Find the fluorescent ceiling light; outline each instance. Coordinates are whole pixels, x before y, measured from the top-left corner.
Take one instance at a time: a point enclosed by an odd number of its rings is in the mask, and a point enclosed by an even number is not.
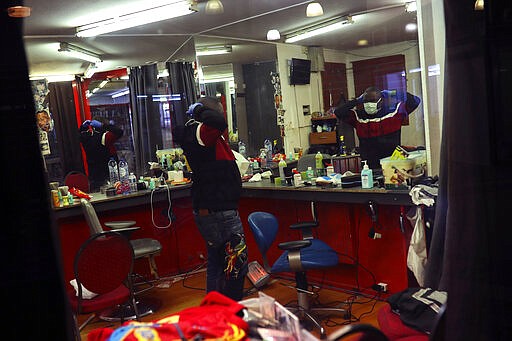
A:
[[[126,95],[130,94],[128,93],[130,92],[128,88],[126,88],[122,90],[115,93],[111,95],[111,98],[116,98]]]
[[[30,76],[29,80],[40,80],[45,79],[48,83],[57,82],[67,81],[71,81],[75,80],[75,75],[67,74],[63,75],[44,75],[34,76]]]
[[[90,51],[81,48],[70,44],[69,43],[61,42],[60,47],[58,51],[66,54],[72,57],[88,61],[94,63],[101,63],[102,61],[99,55]]]
[[[313,3],[309,3],[306,9],[306,16],[309,17],[314,17],[323,15],[323,9],[320,3],[316,2],[311,2]]]
[[[230,46],[211,46],[213,47],[199,48],[196,51],[196,56],[200,56],[217,55],[231,53],[232,51],[232,47]]]
[[[197,11],[192,5],[193,1],[187,0],[175,0],[161,6],[154,7],[131,13],[119,14],[121,15],[113,14],[111,18],[85,25],[77,27],[77,31],[76,36],[81,37],[91,37],[103,34],[160,21],[193,13]]]
[[[327,23],[318,25],[300,30],[287,36],[284,43],[292,43],[312,37],[333,31],[339,29],[348,24],[352,24],[353,22],[352,17],[348,16],[348,17],[339,18],[334,21],[330,21]]]
[[[95,64],[92,63],[91,65],[90,63],[86,70],[84,74],[84,77],[87,78],[91,78],[98,70],[98,69]]]
[[[269,41],[275,40],[279,40],[281,38],[280,33],[277,29],[270,29],[267,33],[267,40],[271,40]]]

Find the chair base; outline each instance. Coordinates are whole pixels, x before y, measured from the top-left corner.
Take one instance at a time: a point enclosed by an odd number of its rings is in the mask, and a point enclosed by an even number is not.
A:
[[[116,308],[107,310],[102,312],[99,317],[102,320],[110,322],[117,322],[123,320],[133,320],[137,318],[133,309],[129,304],[125,304]],[[161,306],[161,302],[160,300],[148,297],[143,297],[141,298],[137,298],[136,301],[137,309],[139,313],[139,317],[143,317],[152,314],[158,310]]]
[[[285,306],[300,319],[301,323],[307,330],[315,329],[319,330],[320,338],[323,339],[327,338],[327,334],[325,329],[321,323],[322,319],[328,316],[335,315],[341,316],[345,319],[349,319],[350,315],[349,311],[341,308],[317,307],[310,308],[307,310],[299,306]]]

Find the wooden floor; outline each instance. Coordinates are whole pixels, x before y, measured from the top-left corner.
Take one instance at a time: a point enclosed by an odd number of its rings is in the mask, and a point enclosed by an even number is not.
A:
[[[142,299],[155,299],[161,303],[160,308],[153,313],[142,317],[140,321],[147,322],[156,320],[180,311],[185,308],[199,305],[205,294],[205,282],[206,274],[202,268],[192,274],[162,278],[155,283],[155,287],[143,295]],[[377,318],[377,312],[379,308],[386,304],[382,299],[378,300],[364,296],[355,296],[341,291],[318,288],[318,301],[324,304],[340,305],[343,301],[351,302],[351,319],[345,319],[341,317],[329,316],[322,324],[328,334],[350,323],[366,323],[378,327]],[[283,305],[296,301],[296,291],[286,285],[293,285],[292,281],[285,279],[274,278],[265,286],[259,290],[274,298]],[[87,340],[87,334],[93,329],[106,327],[117,328],[121,322],[109,322],[98,319],[94,319],[85,326],[81,332],[81,337],[83,341]],[[245,287],[248,294],[244,299],[258,297],[258,293],[247,279]],[[87,319],[89,315],[78,316],[79,325]],[[311,334],[317,337],[320,336],[317,330],[310,330]]]

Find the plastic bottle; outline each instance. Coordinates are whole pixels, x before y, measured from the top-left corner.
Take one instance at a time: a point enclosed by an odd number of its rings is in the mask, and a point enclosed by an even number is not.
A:
[[[278,164],[279,170],[279,176],[280,174],[281,182],[282,184],[286,184],[285,178],[285,174],[284,169],[287,165],[285,160],[283,159],[285,158],[281,158],[281,159]]]
[[[112,158],[113,159],[110,159],[108,163],[109,173],[109,178],[110,182],[112,185],[119,181],[119,174],[117,162]]]
[[[265,148],[261,148],[260,151],[260,155],[259,155],[261,162],[261,168],[266,168],[267,166],[267,150]]]
[[[246,146],[244,142],[240,140],[238,143],[238,151],[244,158],[248,157],[246,155]]]
[[[253,174],[260,173],[260,169],[259,162],[255,159],[253,162]]]
[[[129,176],[130,190],[132,192],[137,192],[137,179],[133,172],[131,172]]]
[[[339,140],[340,140],[339,149],[339,154],[340,156],[344,156],[347,155],[345,142],[344,140],[344,136],[342,135],[340,135]]]
[[[267,165],[269,165],[272,160],[272,154],[273,156],[272,148],[273,150],[272,142],[268,139],[267,138],[264,142],[264,146],[266,150],[266,157]]]
[[[315,166],[318,177],[323,175],[323,155],[318,151],[315,156]]]
[[[365,160],[361,162],[365,163],[361,172],[361,178],[362,188],[367,189],[373,188],[373,171],[369,167],[366,160]]]
[[[121,183],[122,190],[120,191],[123,193],[129,193],[130,191],[130,186],[129,171],[127,162],[125,160],[121,160],[119,163],[119,179]]]
[[[306,173],[307,177],[307,181],[308,180],[310,181],[314,179],[314,171],[311,166],[308,166]]]

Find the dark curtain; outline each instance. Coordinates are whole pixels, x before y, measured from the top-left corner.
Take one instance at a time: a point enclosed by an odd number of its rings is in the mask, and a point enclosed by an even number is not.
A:
[[[194,69],[192,63],[188,62],[167,62],[166,64],[169,74],[171,90],[172,94],[180,94],[180,101],[173,101],[173,121],[175,125],[183,125],[186,120],[185,112],[191,104],[195,103],[198,98],[196,85],[194,75]]]
[[[160,120],[159,101],[153,101],[152,95],[158,95],[158,87],[157,78],[158,72],[156,64],[132,67],[131,66],[129,75],[130,99],[132,111],[133,129],[133,140],[136,158],[135,159],[135,174],[145,175],[149,169],[148,162],[156,162],[156,150],[163,148],[163,144]]]
[[[72,315],[65,293],[65,282],[62,270],[60,246],[58,231],[50,206],[49,190],[40,151],[36,123],[34,101],[29,80],[26,55],[22,37],[23,29],[23,20],[9,17],[6,8],[14,5],[19,6],[24,2],[10,0],[2,2],[0,16],[0,45],[6,47],[0,55],[0,82],[2,86],[0,93],[0,113],[5,123],[5,128],[0,137],[0,141],[3,164],[1,168],[2,192],[5,199],[2,204],[2,226],[0,256],[2,260],[2,309],[7,313],[2,316],[2,339],[7,340],[20,338],[26,340],[74,340]]]
[[[485,2],[485,11],[475,11],[472,5],[462,1],[444,0],[446,31],[446,55],[443,127],[439,189],[435,219],[426,277],[426,286],[447,291],[448,297],[444,333],[436,333],[436,339],[453,340],[512,340],[511,326],[512,288],[508,279],[511,267],[511,243],[510,210],[512,206],[512,182],[508,174],[512,160],[510,152],[512,145],[509,138],[512,125],[510,88],[512,52],[510,35],[504,35],[511,30],[510,1],[497,11],[497,2]],[[496,18],[509,18],[498,25],[492,24]]]
[[[279,129],[277,125],[276,111],[274,99],[274,87],[271,82],[271,72],[276,72],[276,62],[272,61],[252,64],[242,64],[243,76],[246,84],[245,91],[245,97],[247,112],[248,142],[246,146],[247,151],[247,155],[259,155],[259,151],[264,145],[266,139],[278,141],[277,147],[281,148],[283,144]]]
[[[73,93],[72,82],[58,82],[49,84],[49,108],[54,120],[54,129],[56,134],[57,146],[61,161],[64,175],[71,171],[84,171],[78,131],[78,126],[75,111],[75,105]]]

